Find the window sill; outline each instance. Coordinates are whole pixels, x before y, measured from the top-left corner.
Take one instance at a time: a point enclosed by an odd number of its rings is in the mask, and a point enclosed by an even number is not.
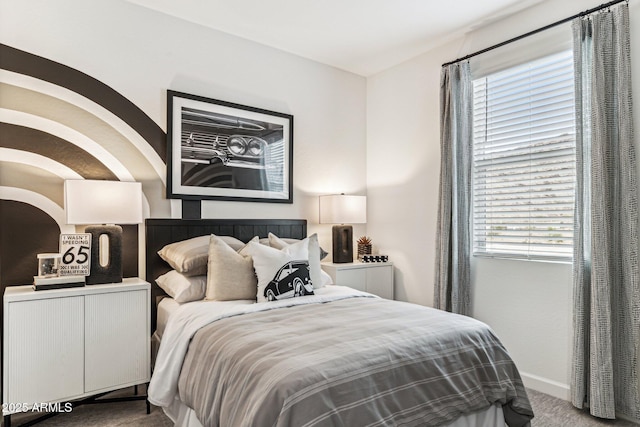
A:
[[[503,254],[493,254],[479,253],[475,253],[471,255],[476,258],[485,259],[494,259],[515,261],[519,261],[538,262],[543,263],[566,264],[571,265],[573,262],[573,260],[568,258],[555,258],[551,257],[547,258],[541,257],[532,258],[528,258],[523,256]]]

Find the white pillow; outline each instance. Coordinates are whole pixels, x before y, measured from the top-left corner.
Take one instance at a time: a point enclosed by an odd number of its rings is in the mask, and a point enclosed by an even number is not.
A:
[[[322,283],[321,286],[324,286],[333,284],[332,278],[331,277],[328,273],[323,270],[321,270]],[[315,290],[315,285],[314,288]]]
[[[170,296],[178,303],[184,303],[203,299],[205,295],[205,286],[208,278],[204,275],[188,277],[174,270],[172,270],[160,276],[156,279],[156,283]]]
[[[257,276],[258,284],[257,301],[261,302],[314,294],[309,265],[309,242],[307,238],[298,243],[292,244],[280,250],[263,245],[257,242],[250,242],[241,250],[239,254],[250,255],[253,260],[253,265]]]
[[[174,269],[181,273],[189,276],[202,275],[207,274],[207,260],[208,258],[210,235],[204,235],[166,245],[158,252],[159,256],[169,264]],[[240,249],[245,245],[242,241],[230,236],[219,237],[236,250]]]
[[[221,238],[212,234],[210,240],[208,259],[208,269],[206,291],[206,299],[220,301],[249,299],[251,300],[255,299],[257,290],[257,282],[251,257],[242,255],[229,245]],[[257,242],[259,238],[255,237],[250,242]]]
[[[268,239],[264,239],[260,239],[260,242],[263,243],[263,240],[266,240],[268,245],[277,249],[282,249],[285,245],[298,242],[300,241],[300,239],[286,238],[281,238],[277,236],[270,232],[268,234]],[[329,254],[323,248],[319,246],[319,255],[321,261]]]
[[[286,239],[282,239],[271,233],[268,234],[270,246],[277,249],[283,249],[306,240],[308,241],[308,258],[311,271],[311,277],[314,289],[322,288],[325,284],[325,280],[323,280],[322,275],[320,251],[317,234],[315,233],[303,240],[297,240],[291,239],[289,243]]]

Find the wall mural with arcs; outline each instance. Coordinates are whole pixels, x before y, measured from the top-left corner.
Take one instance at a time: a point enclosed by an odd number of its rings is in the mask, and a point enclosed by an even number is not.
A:
[[[60,232],[76,232],[75,227],[64,223],[63,182],[67,179],[100,179],[142,182],[145,217],[170,217],[170,204],[165,196],[166,164],[166,134],[158,125],[130,101],[105,84],[79,71],[47,59],[4,45],[0,45],[0,279],[3,291],[5,286],[29,283],[36,272],[36,253],[56,251]],[[139,276],[139,246],[144,244],[137,226],[124,226],[124,276]]]

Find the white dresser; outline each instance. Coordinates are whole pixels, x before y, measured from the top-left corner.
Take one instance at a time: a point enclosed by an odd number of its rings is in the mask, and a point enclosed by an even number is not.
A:
[[[348,263],[328,263],[322,263],[322,269],[330,275],[334,284],[348,286],[355,289],[371,293],[387,299],[394,299],[394,293],[393,266],[392,262],[369,263],[358,262]]]
[[[7,287],[4,294],[3,367],[3,416],[24,410],[24,406],[47,402],[64,402],[130,386],[150,382],[150,284],[138,278],[130,278],[117,283],[54,290],[34,291],[31,286]]]

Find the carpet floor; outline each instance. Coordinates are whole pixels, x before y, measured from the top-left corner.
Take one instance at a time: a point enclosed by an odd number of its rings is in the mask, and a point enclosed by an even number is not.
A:
[[[152,405],[150,414],[146,414],[145,401],[128,401],[124,402],[97,404],[87,404],[76,407],[72,412],[58,415],[36,424],[40,427],[121,427],[127,426],[142,427],[168,427],[173,425],[161,409]],[[532,427],[598,427],[603,426],[626,427],[636,427],[640,425],[625,420],[602,420],[590,416],[587,411],[582,411],[575,408],[568,402],[534,390],[528,389],[528,393],[535,413],[535,417],[532,423]],[[12,416],[11,423],[12,427],[27,423],[35,418],[34,414],[20,414]],[[133,388],[112,393],[104,397],[119,397],[133,395]]]
[[[570,402],[539,392],[530,389],[526,389],[534,411],[535,417],[532,422],[532,427],[597,427],[604,426],[627,427],[638,427],[638,424],[623,420],[607,420],[601,419],[591,416],[587,410],[580,410],[574,407]]]

